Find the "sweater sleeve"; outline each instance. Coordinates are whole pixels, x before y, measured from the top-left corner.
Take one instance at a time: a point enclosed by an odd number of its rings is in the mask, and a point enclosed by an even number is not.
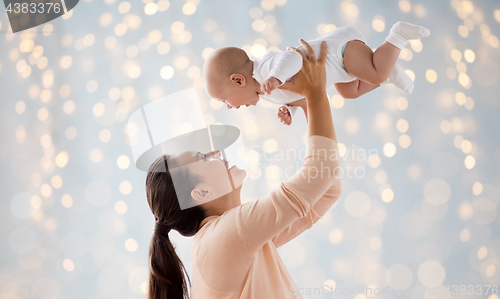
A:
[[[246,203],[238,207],[235,212],[237,229],[247,253],[251,256],[265,244],[300,218],[306,216],[314,205],[337,180],[339,160],[336,142],[332,139],[321,136],[311,136],[308,140],[304,164],[289,181],[284,182],[278,187],[265,196],[253,202]]]
[[[277,247],[282,246],[296,237],[306,230],[312,227],[317,221],[323,217],[326,213],[335,203],[341,195],[341,180],[337,178],[337,180],[323,195],[314,205],[310,211],[306,215],[306,216],[298,219],[272,239],[273,244]]]
[[[274,58],[272,62],[273,64],[270,72],[268,77],[274,77],[280,80],[283,85],[288,79],[292,77],[301,70],[303,61],[301,55],[295,51],[291,50],[285,51],[280,51]]]

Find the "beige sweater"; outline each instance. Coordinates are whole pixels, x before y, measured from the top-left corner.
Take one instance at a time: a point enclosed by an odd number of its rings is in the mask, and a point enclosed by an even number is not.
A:
[[[201,227],[194,237],[192,252],[192,265],[193,269],[191,291],[192,299],[203,299],[222,298],[269,299],[302,298],[296,290],[292,291],[291,287],[294,283],[277,252],[276,248],[286,243],[308,229],[324,215],[341,195],[341,181],[335,177],[334,171],[339,165],[338,150],[336,142],[332,139],[320,136],[310,136],[308,142],[304,164],[289,181],[285,182],[265,196],[255,201],[246,203],[230,210],[219,216],[209,216],[202,221]]]

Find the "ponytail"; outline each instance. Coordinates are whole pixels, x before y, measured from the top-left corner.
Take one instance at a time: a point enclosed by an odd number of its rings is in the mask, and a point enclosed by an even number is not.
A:
[[[149,294],[148,299],[180,299],[189,298],[188,294],[188,290],[185,277],[188,278],[189,285],[191,284],[185,268],[182,262],[176,253],[174,247],[169,238],[168,233],[171,229],[157,222],[154,234],[151,241],[149,261],[150,265],[149,288]]]
[[[200,180],[197,176],[192,175],[185,169],[175,168],[175,174],[183,183],[176,192],[168,165],[173,168],[177,166],[176,161],[169,161],[167,166],[168,156],[164,155],[154,161],[148,171],[146,179],[146,191],[149,206],[156,219],[155,229],[150,243],[149,256],[149,263],[150,269],[148,299],[189,299],[188,283],[191,287],[191,282],[185,268],[169,238],[169,233],[172,228],[184,236],[192,236],[197,232],[200,225],[205,216],[205,210],[200,206],[193,206],[187,209],[181,210],[179,201],[192,200],[191,192]]]

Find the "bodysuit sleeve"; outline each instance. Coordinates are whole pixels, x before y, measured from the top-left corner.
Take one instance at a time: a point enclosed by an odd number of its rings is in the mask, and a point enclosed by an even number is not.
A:
[[[295,51],[291,50],[285,51],[280,51],[274,58],[272,62],[273,64],[269,75],[266,79],[270,77],[274,77],[281,81],[282,84],[299,72],[302,67],[302,56]]]

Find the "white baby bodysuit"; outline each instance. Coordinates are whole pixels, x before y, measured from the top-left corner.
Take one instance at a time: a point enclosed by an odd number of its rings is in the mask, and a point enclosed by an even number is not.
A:
[[[334,83],[349,82],[357,79],[348,73],[344,67],[342,53],[342,46],[352,40],[360,40],[366,44],[366,40],[362,33],[356,29],[351,27],[341,27],[327,33],[320,37],[309,42],[308,43],[315,52],[316,57],[319,57],[322,41],[326,41],[327,45],[326,72],[326,84],[325,89]],[[302,56],[298,53],[292,50],[285,51],[271,51],[267,53],[261,58],[254,61],[253,68],[253,76],[259,84],[270,77],[274,77],[284,83],[292,78],[302,67]],[[291,106],[287,105],[303,98],[303,96],[289,91],[276,88],[269,94],[260,95],[261,99],[277,104],[286,105],[292,116],[295,112],[298,106]],[[295,47],[305,54],[305,50],[302,45]]]

